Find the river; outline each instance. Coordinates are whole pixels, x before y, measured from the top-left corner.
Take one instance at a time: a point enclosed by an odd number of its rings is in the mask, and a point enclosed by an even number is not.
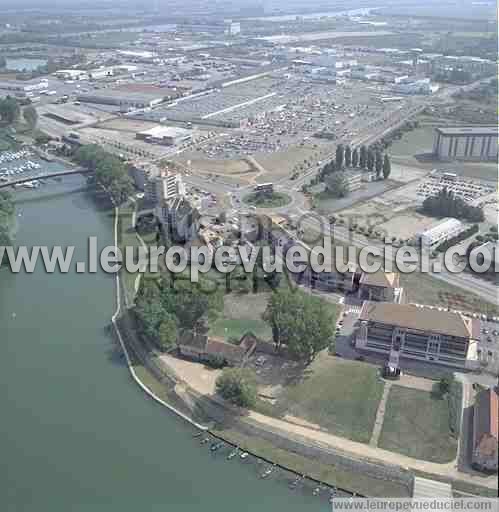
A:
[[[327,503],[304,493],[292,493],[284,483],[275,479],[260,480],[253,464],[237,459],[226,461],[225,454],[213,454],[192,437],[192,428],[145,396],[132,379],[107,331],[114,308],[114,277],[103,274],[48,274],[38,265],[33,275],[0,271],[0,382],[2,393],[0,452],[1,456],[0,511],[5,512],[148,511],[229,511],[288,512],[328,510]],[[18,192],[16,245],[75,245],[75,259],[85,259],[87,235],[96,235],[101,246],[112,244],[112,219],[109,212],[98,211],[86,193],[76,189],[82,185],[82,178],[72,177],[34,191]]]

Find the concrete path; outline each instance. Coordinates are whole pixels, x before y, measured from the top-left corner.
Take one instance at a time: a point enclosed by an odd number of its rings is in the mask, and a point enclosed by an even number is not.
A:
[[[383,395],[379,403],[374,426],[371,437],[370,442],[370,446],[377,447],[383,424],[386,407],[387,402],[389,393],[392,386],[392,382],[387,381],[384,385]]]

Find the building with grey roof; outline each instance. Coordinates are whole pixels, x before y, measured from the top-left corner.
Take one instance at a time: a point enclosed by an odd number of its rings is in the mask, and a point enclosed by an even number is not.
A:
[[[435,129],[433,153],[440,160],[459,160],[492,161],[497,160],[498,154],[498,130],[497,126],[458,126],[456,127],[439,127]]]

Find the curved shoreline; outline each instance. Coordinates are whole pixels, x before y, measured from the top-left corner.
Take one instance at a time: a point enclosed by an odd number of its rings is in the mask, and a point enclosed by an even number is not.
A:
[[[111,319],[114,328],[118,338],[121,347],[125,356],[128,368],[133,379],[140,387],[146,393],[157,402],[167,408],[185,421],[202,431],[208,431],[208,427],[200,424],[196,422],[183,413],[161,399],[139,379],[134,369],[127,349],[116,321],[121,312],[121,294],[120,289],[121,287],[119,274],[117,272],[115,281],[116,287],[116,310]],[[116,250],[118,247],[118,234],[119,208],[115,206],[114,237],[114,244]]]

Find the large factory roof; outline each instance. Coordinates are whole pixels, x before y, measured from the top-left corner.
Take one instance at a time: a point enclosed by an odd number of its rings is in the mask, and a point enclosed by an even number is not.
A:
[[[491,126],[473,126],[445,127],[441,127],[435,128],[439,133],[445,136],[470,135],[498,135],[498,130],[497,126],[489,125]]]
[[[157,138],[164,138],[168,137],[175,138],[187,137],[191,135],[191,131],[186,129],[176,127],[166,126],[156,126],[154,127],[140,132],[139,131],[140,135],[152,137]]]

